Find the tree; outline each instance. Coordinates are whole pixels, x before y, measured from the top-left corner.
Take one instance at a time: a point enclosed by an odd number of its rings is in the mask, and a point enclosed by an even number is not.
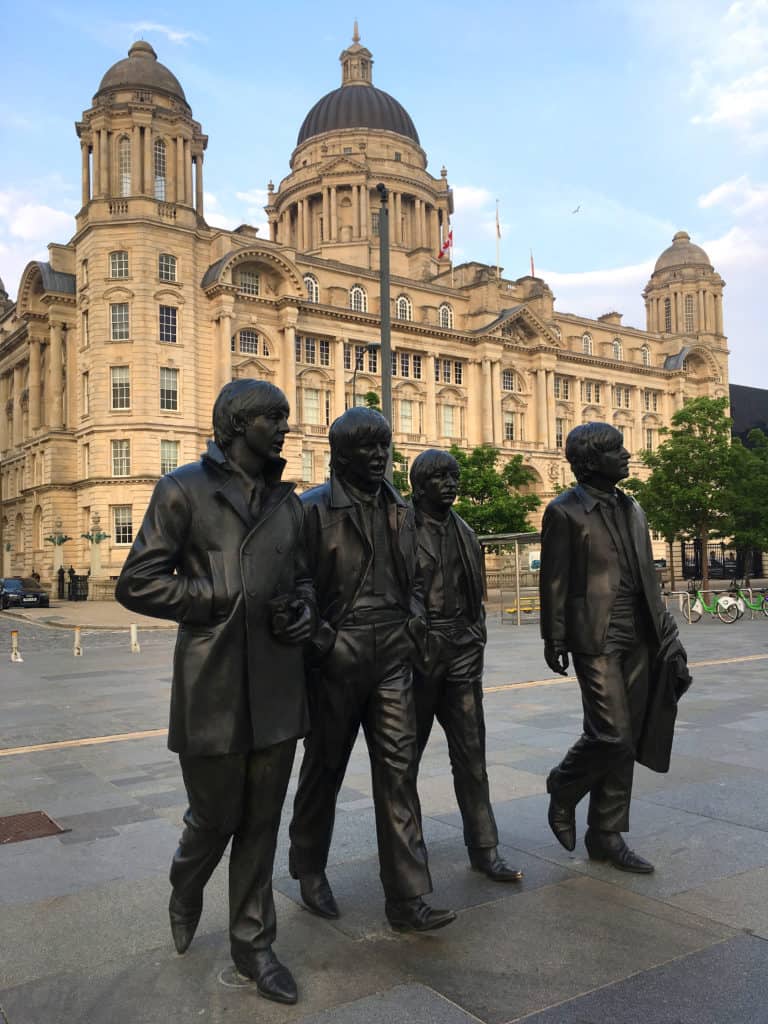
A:
[[[646,512],[651,527],[662,533],[669,544],[675,536],[688,536],[700,540],[703,587],[707,588],[708,576],[707,543],[711,535],[728,536],[732,531],[732,502],[729,489],[732,482],[733,464],[731,437],[731,419],[725,414],[729,399],[700,397],[689,402],[672,416],[672,426],[659,431],[665,438],[656,451],[643,451],[640,458],[652,473],[646,481],[628,480],[628,488],[635,493]]]
[[[534,481],[534,473],[523,465],[523,456],[515,455],[500,471],[496,468],[500,454],[497,449],[487,446],[478,447],[468,454],[454,445],[450,451],[460,465],[461,475],[455,509],[478,534],[529,532],[534,530],[528,520],[528,514],[538,508],[541,500],[533,493],[523,493],[518,489]]]

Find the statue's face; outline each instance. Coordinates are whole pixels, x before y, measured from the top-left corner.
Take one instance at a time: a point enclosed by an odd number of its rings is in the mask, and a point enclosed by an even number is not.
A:
[[[362,440],[362,442],[345,452],[346,466],[344,470],[344,477],[354,484],[369,488],[380,484],[385,476],[389,451],[389,444],[379,439]]]
[[[263,459],[272,459],[280,457],[285,437],[289,430],[288,421],[289,409],[287,405],[278,405],[262,414],[251,416],[246,423],[243,432],[243,437],[246,445],[252,454]]]
[[[440,510],[446,510],[451,507],[457,496],[459,480],[459,473],[454,467],[446,466],[437,469],[422,483],[419,504],[429,509]]]
[[[619,438],[614,446],[603,452],[595,453],[592,460],[592,476],[598,476],[611,483],[615,484],[629,475],[629,464],[630,454],[623,444],[623,440]]]

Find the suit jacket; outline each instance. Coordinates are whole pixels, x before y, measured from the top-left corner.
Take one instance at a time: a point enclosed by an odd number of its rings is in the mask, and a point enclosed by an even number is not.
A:
[[[600,507],[600,502],[579,484],[554,498],[545,509],[542,526],[540,582],[541,616],[541,635],[545,640],[562,643],[571,652],[596,655],[603,651],[614,600],[619,589],[620,575],[619,554]],[[657,644],[661,643],[663,617],[665,613],[655,569],[646,518],[639,504],[628,495],[618,491],[620,504],[627,514],[630,535],[640,572],[642,589],[648,608]]]
[[[463,595],[467,603],[467,618],[472,622],[484,622],[485,618],[483,603],[483,563],[482,550],[474,530],[451,508],[449,515],[453,523],[458,541],[459,552],[469,590]],[[416,508],[415,513],[418,543],[418,561],[422,579],[423,595],[428,595],[432,586],[437,566],[437,562],[431,546],[428,542],[425,535],[429,528],[420,511]]]
[[[258,519],[254,522],[240,483],[217,445],[211,444],[200,462],[186,465],[163,477],[156,486],[142,524],[117,582],[116,599],[138,613],[172,619],[180,623],[174,657],[168,746],[174,751],[200,755],[243,753],[304,735],[309,730],[301,646],[280,643],[272,633],[269,600],[280,595],[298,596],[312,603],[314,597],[302,547],[302,506],[293,492],[295,484],[279,482],[284,464],[280,459],[264,474],[269,484]]]
[[[356,504],[347,493],[340,479],[333,473],[330,481],[303,493],[300,499],[304,509],[304,535],[307,560],[312,569],[319,618],[312,645],[322,654],[333,645],[337,630],[347,615],[353,610],[361,587],[373,561],[373,549],[358,515]],[[382,487],[388,503],[388,517],[393,543],[394,569],[399,588],[396,598],[413,616],[423,616],[424,611],[417,566],[415,521],[413,511],[391,485],[384,481]]]

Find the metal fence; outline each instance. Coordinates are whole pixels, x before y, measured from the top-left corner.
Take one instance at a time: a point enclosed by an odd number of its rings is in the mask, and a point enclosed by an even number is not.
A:
[[[764,577],[762,552],[752,549],[744,551],[728,545],[723,542],[708,542],[704,556],[706,560],[709,579],[752,579]],[[680,565],[682,569],[682,579],[701,579],[703,566],[702,545],[700,539],[680,541]]]

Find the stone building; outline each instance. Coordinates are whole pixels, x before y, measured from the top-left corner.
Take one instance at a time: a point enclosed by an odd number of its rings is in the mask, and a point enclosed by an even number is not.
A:
[[[349,405],[381,387],[378,218],[380,181],[390,190],[393,424],[396,446],[410,459],[425,447],[496,445],[506,456],[521,452],[543,498],[571,478],[563,456],[563,437],[579,421],[601,418],[621,426],[631,451],[655,445],[659,429],[688,396],[727,394],[728,358],[722,313],[723,285],[705,252],[680,231],[660,257],[645,291],[647,329],[625,326],[619,313],[609,312],[595,320],[557,311],[547,282],[531,275],[510,281],[479,261],[450,267],[450,253],[439,260],[454,202],[445,167],[432,176],[413,121],[399,102],[373,84],[373,58],[356,33],[352,44],[341,53],[342,84],[317,102],[302,122],[286,178],[268,188],[269,239],[246,224],[231,232],[207,225],[204,212],[203,168],[208,139],[195,119],[181,85],[144,41],[107,71],[76,129],[82,152],[82,205],[69,242],[50,244],[48,260],[27,265],[12,304],[0,284],[0,437],[3,574],[51,574],[57,533],[67,536],[63,561],[85,571],[95,516],[107,538],[98,546],[103,575],[116,577],[159,475],[198,456],[210,434],[211,407],[220,386],[232,377],[249,376],[273,380],[290,396],[292,432],[286,441],[287,475],[307,487],[327,475],[327,425]]]

